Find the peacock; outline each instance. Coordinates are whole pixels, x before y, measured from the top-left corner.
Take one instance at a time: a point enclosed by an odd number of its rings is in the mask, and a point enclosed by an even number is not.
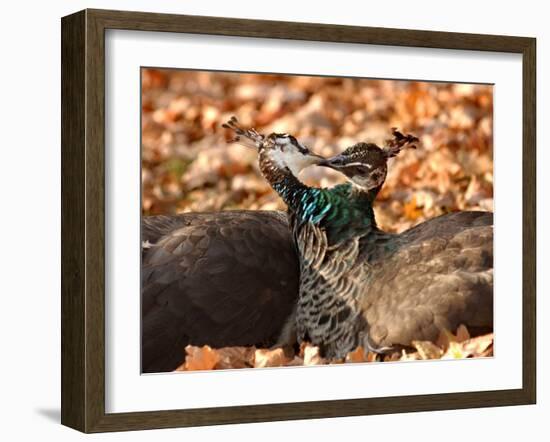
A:
[[[298,297],[299,279],[299,261],[288,226],[287,213],[279,211],[234,210],[221,212],[150,216],[142,218],[142,369],[145,373],[172,371],[184,361],[186,345],[209,345],[216,348],[228,346],[253,346],[270,347],[278,344],[284,326],[291,320]],[[297,155],[292,150],[281,155],[294,165],[294,173],[323,159],[305,149]]]
[[[276,211],[247,211],[243,210],[212,213],[188,213],[177,215],[144,217],[142,223],[142,237],[144,244],[142,255],[142,371],[146,373],[172,371],[184,362],[186,345],[209,345],[216,348],[231,346],[271,346],[276,342],[283,326],[294,309],[298,294],[299,270],[298,260],[289,232],[286,213]]]
[[[142,371],[148,373],[175,370],[184,360],[185,345],[209,345],[216,348],[231,346],[292,347],[295,342],[295,314],[299,285],[299,261],[290,232],[286,212],[275,211],[232,210],[234,211],[148,216],[142,218]],[[325,159],[302,147],[301,151],[288,150],[280,155],[293,165],[296,175],[301,169]]]
[[[300,261],[299,297],[292,319],[298,341],[308,340],[319,347],[326,358],[341,358],[359,346],[378,352],[411,345],[414,340],[436,340],[442,330],[455,330],[461,323],[474,331],[492,329],[493,322],[493,213],[476,211],[450,213],[429,220],[399,234],[384,233],[377,225],[372,205],[374,197],[386,179],[388,159],[398,154],[404,146],[413,146],[418,138],[393,130],[393,138],[382,148],[372,143],[357,143],[335,157],[317,160],[316,165],[331,168],[345,175],[349,183],[329,189],[307,187],[296,176],[296,158],[308,150],[295,137],[285,134],[260,135],[254,129],[243,129],[234,117],[225,125],[235,131],[238,139],[247,138],[258,150],[261,173],[288,206],[290,225]],[[295,151],[295,156],[289,156],[288,151]]]

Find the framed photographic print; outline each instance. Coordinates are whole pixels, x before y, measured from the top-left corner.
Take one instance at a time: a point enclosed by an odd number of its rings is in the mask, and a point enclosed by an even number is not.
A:
[[[536,398],[535,307],[535,40],[531,38],[95,10],[87,10],[62,18],[62,423],[85,432],[95,432],[528,404]]]

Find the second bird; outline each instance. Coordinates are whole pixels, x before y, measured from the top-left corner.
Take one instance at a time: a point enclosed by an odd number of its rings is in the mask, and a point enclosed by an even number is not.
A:
[[[306,150],[295,138],[287,134],[260,135],[255,131],[241,128],[234,118],[226,124],[240,137],[248,138],[258,149],[261,173],[287,205],[291,218],[291,226],[300,261],[300,290],[294,323],[299,341],[308,340],[320,347],[324,357],[341,358],[360,345],[369,350],[380,351],[401,346],[410,346],[413,340],[436,340],[442,330],[454,330],[462,323],[472,330],[486,331],[493,328],[493,217],[491,212],[455,212],[426,221],[400,234],[387,233],[378,228],[372,207],[373,197],[386,178],[387,160],[418,139],[394,131],[394,136],[383,149],[371,143],[358,143],[332,159],[318,161],[318,165],[332,168],[346,175],[350,182],[347,186],[323,189],[309,187],[301,183],[294,172],[295,167],[284,152],[294,151],[297,155]]]

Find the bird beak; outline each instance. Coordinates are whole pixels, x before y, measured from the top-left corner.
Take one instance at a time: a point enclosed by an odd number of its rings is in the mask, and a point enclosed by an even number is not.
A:
[[[309,159],[311,163],[311,165],[317,165],[321,164],[327,160],[323,157],[319,155],[313,153],[309,153],[307,156]]]
[[[310,166],[319,164],[320,162],[325,161],[325,158],[316,154],[310,152],[307,154],[295,157],[294,161],[298,164],[299,164],[300,169],[305,169],[305,168]]]
[[[337,155],[326,159],[324,159],[318,163],[316,163],[320,166],[328,167],[334,169],[339,169],[345,166],[345,159],[343,155]]]

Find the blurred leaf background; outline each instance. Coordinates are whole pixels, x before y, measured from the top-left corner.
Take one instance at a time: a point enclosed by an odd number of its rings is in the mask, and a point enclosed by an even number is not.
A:
[[[143,68],[142,73],[142,206],[144,215],[237,209],[285,209],[284,205],[259,174],[256,152],[240,145],[227,143],[230,136],[220,125],[234,115],[244,124],[264,133],[285,132],[293,135],[315,152],[325,156],[332,155],[359,141],[382,143],[390,134],[392,126],[418,136],[420,140],[417,150],[406,150],[390,162],[387,181],[377,200],[375,209],[379,226],[388,231],[401,231],[426,219],[454,210],[493,210],[493,91],[490,85],[455,84],[427,82],[212,72]],[[331,186],[344,180],[336,171],[312,167],[302,172],[301,178],[310,185]]]

